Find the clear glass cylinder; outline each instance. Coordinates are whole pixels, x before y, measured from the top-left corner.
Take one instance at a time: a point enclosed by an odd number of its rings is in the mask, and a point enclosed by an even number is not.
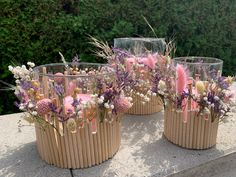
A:
[[[134,55],[142,55],[148,52],[155,53],[164,54],[166,44],[164,38],[145,38],[139,37],[141,38],[115,38],[114,41],[114,47],[117,48],[121,49],[126,50],[129,52]]]
[[[203,57],[193,56],[190,56],[186,57],[181,57],[175,58],[172,60],[175,66],[178,64],[180,64],[184,66],[187,70],[189,77],[196,78],[197,78],[204,81],[213,79],[217,76],[221,76],[222,75],[223,61],[219,59],[210,57]]]
[[[42,94],[45,94],[47,91],[49,95],[53,95],[52,91],[56,90],[50,87],[55,87],[55,84],[60,86],[63,91],[63,96],[72,94],[72,92],[75,88],[80,89],[76,92],[82,93],[95,94],[98,89],[97,89],[99,82],[97,81],[105,82],[114,81],[114,70],[109,66],[104,64],[88,63],[67,63],[67,67],[64,63],[55,63],[49,64],[39,66],[34,69],[35,79],[44,84],[41,84],[42,90]]]

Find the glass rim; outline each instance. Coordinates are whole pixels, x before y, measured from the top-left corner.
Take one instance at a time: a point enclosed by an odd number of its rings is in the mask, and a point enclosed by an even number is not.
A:
[[[55,72],[54,74],[48,73],[39,72],[40,69],[44,67],[50,67],[63,66],[65,69],[65,64],[63,63],[51,63],[47,64],[41,65],[35,67],[34,69],[33,67],[33,72],[35,72],[39,74],[39,76],[56,77],[58,77],[58,76],[55,75]],[[115,72],[113,68],[108,64],[96,63],[80,62],[76,65],[79,66],[105,66],[109,68],[110,70],[111,68],[111,72],[105,73],[107,74],[96,73],[95,76],[104,76],[112,74]],[[93,77],[92,75],[80,74],[75,75],[67,74],[65,76],[64,72],[62,76],[59,76],[62,77],[72,77],[76,78],[77,77]],[[68,66],[69,65],[75,64],[72,62],[67,62]],[[66,70],[67,69],[63,70],[66,71]]]
[[[120,38],[114,38],[114,41],[119,40],[131,40],[142,41],[149,42],[158,41],[162,40],[165,41],[165,38],[161,38],[149,37],[122,37]]]
[[[216,65],[223,64],[223,60],[222,60],[218,58],[213,57],[209,57],[193,56],[187,56],[185,57],[176,57],[172,59],[172,61],[176,61],[176,63],[181,64],[186,64],[197,65],[201,64],[202,65]],[[181,59],[195,59],[193,58],[204,59],[208,59],[216,61],[211,63],[209,62],[198,62],[190,63],[192,62],[181,61]]]

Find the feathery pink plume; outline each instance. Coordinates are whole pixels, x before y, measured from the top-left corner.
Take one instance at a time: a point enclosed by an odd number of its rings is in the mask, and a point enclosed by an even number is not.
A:
[[[187,80],[187,75],[185,70],[183,66],[178,64],[177,63],[176,70],[176,77],[177,75],[176,84],[176,93],[182,94],[183,90],[186,88]]]
[[[150,53],[147,57],[144,57],[140,59],[140,63],[141,63],[147,66],[152,69],[154,69],[157,62],[157,55],[155,54],[151,55]]]

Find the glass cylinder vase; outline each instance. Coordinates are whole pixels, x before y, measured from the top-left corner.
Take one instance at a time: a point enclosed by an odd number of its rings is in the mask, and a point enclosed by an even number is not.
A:
[[[221,95],[221,90],[218,86],[218,82],[221,77],[223,62],[222,60],[216,58],[204,57],[179,57],[172,60],[176,70],[176,78],[174,78],[174,88],[177,92],[172,95],[172,98],[175,97],[176,101],[171,103],[170,100],[164,109],[164,135],[169,141],[179,146],[190,149],[206,149],[215,145],[216,141],[219,121],[221,112],[218,110],[220,102],[218,95]]]
[[[115,38],[114,41],[114,48],[117,49],[121,49],[136,57],[138,59],[147,57],[149,54],[153,54],[164,55],[166,44],[164,38],[145,38],[139,37],[141,38],[136,37],[138,38]],[[135,91],[141,93],[138,95],[133,94],[132,96],[133,100],[133,106],[129,109],[128,114],[139,115],[146,115],[155,113],[161,111],[163,108],[162,99],[158,96],[156,96],[150,95],[150,99],[147,103],[143,104],[142,97],[139,96],[146,93],[142,92],[144,91],[137,90]]]
[[[114,72],[113,69],[106,65],[85,63],[60,63],[56,64],[48,64],[39,66],[34,69],[34,79],[33,83],[38,89],[33,92],[36,96],[36,108],[38,116],[35,123],[36,135],[38,152],[43,160],[50,164],[63,168],[85,168],[100,164],[113,156],[119,149],[121,137],[120,134],[120,126],[121,114],[112,114],[111,108],[100,108],[103,106],[97,104],[97,95],[101,94],[101,91],[107,87],[102,84],[115,82]]]

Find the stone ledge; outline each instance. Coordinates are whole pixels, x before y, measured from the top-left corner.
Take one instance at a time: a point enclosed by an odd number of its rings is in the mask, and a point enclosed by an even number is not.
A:
[[[206,150],[199,150],[201,151],[183,149],[167,141],[162,135],[163,129],[163,112],[162,112],[149,116],[131,116],[127,115],[123,120],[122,127],[122,144],[117,154],[111,159],[101,165],[86,169],[80,170],[73,170],[73,175],[86,177],[92,176],[96,177],[107,176],[132,176],[136,177],[151,176],[170,176],[174,174],[180,176],[181,172],[185,172],[199,166],[199,165],[206,164],[219,158],[223,158],[230,154],[236,152],[236,130],[235,128],[236,124],[235,119],[236,114],[232,114],[225,123],[220,123],[216,147]],[[70,171],[48,165],[39,158],[36,148],[35,141],[34,127],[26,126],[22,128],[22,132],[18,132],[17,123],[21,114],[12,114],[8,115],[0,116],[0,176],[15,176],[19,177],[24,176],[70,176]]]

